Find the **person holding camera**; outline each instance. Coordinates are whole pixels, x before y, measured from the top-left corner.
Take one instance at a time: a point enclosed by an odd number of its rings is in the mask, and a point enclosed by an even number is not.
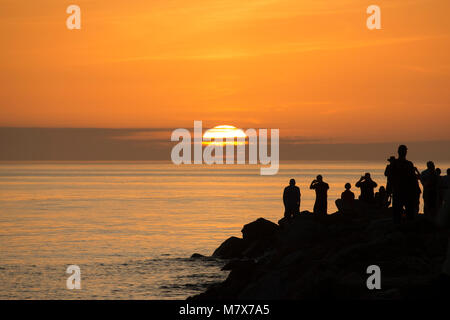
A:
[[[314,214],[323,215],[327,216],[327,194],[329,187],[329,185],[323,181],[323,177],[320,175],[318,175],[315,180],[313,180],[310,186],[310,189],[315,190],[316,194],[316,198],[313,210]]]

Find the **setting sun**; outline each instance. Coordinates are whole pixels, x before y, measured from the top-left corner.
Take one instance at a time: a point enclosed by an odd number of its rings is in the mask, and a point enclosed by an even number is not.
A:
[[[243,130],[237,128],[231,125],[220,125],[214,127],[211,129],[207,130],[203,136],[204,139],[210,139],[208,140],[214,139],[214,141],[204,141],[203,144],[217,144],[221,145],[232,144],[236,145],[240,143],[244,143],[246,142],[235,141],[234,138],[246,138],[246,135]],[[226,139],[230,140],[233,139],[233,141],[222,141]]]

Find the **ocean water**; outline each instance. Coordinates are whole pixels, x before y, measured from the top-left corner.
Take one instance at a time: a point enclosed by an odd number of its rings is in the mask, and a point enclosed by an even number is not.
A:
[[[221,242],[230,236],[241,236],[240,230],[244,224],[262,216],[276,223],[283,215],[282,193],[290,178],[295,178],[302,194],[301,210],[313,210],[314,192],[308,186],[318,173],[329,183],[329,213],[337,211],[333,201],[339,197],[346,182],[355,183],[364,172],[371,172],[374,180],[385,185],[384,171],[385,163],[361,162],[298,162],[281,164],[279,173],[274,176],[260,176],[258,166],[243,165],[215,166],[198,165],[182,166],[159,162],[44,162],[30,163],[0,163],[0,299],[182,299],[202,291],[210,284],[223,280],[228,274],[220,269],[224,262],[214,259],[189,259],[194,252],[209,256]],[[66,285],[66,267],[77,264],[81,270],[81,290],[67,290]]]

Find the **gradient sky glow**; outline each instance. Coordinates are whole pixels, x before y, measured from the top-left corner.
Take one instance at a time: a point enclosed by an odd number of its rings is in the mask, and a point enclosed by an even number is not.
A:
[[[0,126],[39,127],[159,128],[192,127],[194,120],[203,120],[205,128],[227,123],[242,128],[279,128],[281,137],[301,137],[309,139],[331,139],[336,142],[371,142],[447,140],[450,135],[450,55],[450,0],[336,0],[150,0],[118,1],[96,0],[50,1],[0,0],[0,32],[2,43],[0,54]],[[81,6],[82,29],[70,31],[65,27],[66,9],[71,3]],[[366,27],[366,7],[374,3],[381,7],[382,30],[369,31]]]

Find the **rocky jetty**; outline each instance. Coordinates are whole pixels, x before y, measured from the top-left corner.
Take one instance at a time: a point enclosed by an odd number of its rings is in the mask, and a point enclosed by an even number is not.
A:
[[[439,275],[446,253],[448,234],[438,230],[433,222],[420,215],[413,221],[405,221],[400,225],[394,225],[390,212],[368,211],[349,217],[338,213],[324,217],[315,216],[309,212],[302,212],[289,223],[282,219],[277,224],[261,218],[244,226],[242,230],[242,238],[232,237],[223,242],[213,253],[214,257],[224,259],[224,270],[231,270],[226,281],[211,286],[205,292],[190,298],[194,300],[213,299],[356,299],[401,299],[432,298],[440,293]],[[369,276],[366,269],[371,265],[378,265],[381,270],[381,290],[368,290],[366,282]]]

